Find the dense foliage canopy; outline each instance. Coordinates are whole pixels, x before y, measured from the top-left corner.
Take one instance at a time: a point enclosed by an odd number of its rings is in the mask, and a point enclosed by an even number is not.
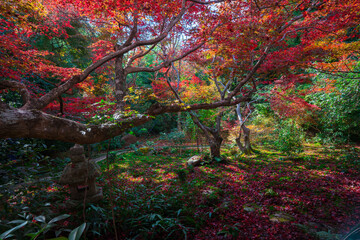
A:
[[[359,4],[356,0],[336,1],[316,0],[294,1],[201,1],[197,0],[167,1],[138,0],[130,1],[91,1],[67,0],[47,1],[25,0],[18,1],[6,0],[1,7],[1,117],[0,134],[1,138],[16,137],[31,137],[81,143],[94,143],[119,135],[127,129],[142,124],[163,113],[217,108],[250,101],[251,95],[263,86],[273,85],[270,96],[274,108],[283,115],[295,114],[302,111],[317,108],[290,90],[303,83],[310,83],[313,74],[309,69],[322,72],[338,73],[344,71],[351,72],[357,63]],[[199,92],[208,92],[212,83],[220,92],[219,97],[212,98],[208,95],[200,93],[203,98],[195,101],[190,98],[193,86],[197,86]],[[206,84],[196,84],[196,75],[200,67]],[[179,74],[181,63],[188,68],[187,75]],[[175,99],[176,94],[185,100]],[[303,90],[302,95],[310,94]],[[166,95],[158,94],[167,91]],[[145,103],[144,107],[136,107]]]

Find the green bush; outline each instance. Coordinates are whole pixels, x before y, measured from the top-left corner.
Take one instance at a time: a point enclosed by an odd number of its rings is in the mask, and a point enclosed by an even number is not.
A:
[[[304,137],[304,133],[301,128],[298,127],[293,120],[289,119],[288,120],[284,120],[279,123],[276,128],[275,132],[277,135],[277,139],[275,143],[279,150],[284,153],[291,156],[297,153],[299,153],[303,152],[303,148],[302,144]]]
[[[182,131],[178,131],[177,129],[173,129],[170,133],[161,133],[160,139],[169,141],[176,144],[180,144],[184,142],[185,140],[185,133]]]
[[[306,100],[312,104],[317,105],[320,109],[316,117],[316,128],[319,132],[318,137],[325,139],[326,142],[340,143],[341,144],[352,141],[356,142],[360,140],[360,83],[358,79],[359,74],[356,73],[352,74],[346,74],[335,76],[331,75],[331,77],[334,81],[333,85],[334,89],[329,91],[321,91],[315,92],[306,96]],[[314,78],[314,84],[320,87],[325,87],[329,85],[328,81],[329,75],[313,71],[316,75]],[[359,72],[360,68],[360,63],[359,61],[352,71]]]

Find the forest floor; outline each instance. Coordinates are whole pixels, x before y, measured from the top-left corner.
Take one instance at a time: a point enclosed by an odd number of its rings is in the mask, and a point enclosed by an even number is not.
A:
[[[293,158],[285,156],[273,149],[268,144],[256,146],[257,152],[248,156],[233,153],[233,149],[224,150],[223,155],[227,157],[225,162],[207,164],[199,167],[187,168],[185,164],[189,157],[197,153],[193,150],[184,150],[181,156],[168,152],[161,152],[155,155],[146,155],[134,152],[121,155],[106,171],[105,163],[102,164],[107,184],[104,188],[115,193],[114,199],[122,199],[116,203],[119,215],[120,228],[123,238],[134,237],[134,234],[147,238],[152,235],[177,239],[183,239],[186,235],[192,239],[315,239],[319,238],[334,239],[344,235],[360,223],[360,198],[359,151],[347,148],[329,148],[314,144],[305,144],[305,152]],[[127,216],[132,216],[132,221],[128,221]],[[160,224],[166,217],[168,222]]]
[[[53,179],[44,178],[49,182],[35,181],[28,175],[29,183],[1,196],[4,201],[0,211],[5,214],[2,219],[15,220],[10,218],[20,213],[34,218],[32,224],[36,224],[35,216],[44,215],[48,218],[67,213],[73,216],[66,221],[59,221],[55,229],[73,228],[87,221],[87,239],[114,239],[114,222],[119,239],[341,239],[354,229],[360,230],[360,164],[359,149],[351,146],[337,148],[318,144],[305,144],[303,153],[290,157],[282,154],[275,149],[270,140],[264,140],[261,144],[255,145],[256,152],[251,155],[241,155],[233,145],[225,145],[222,150],[223,162],[210,162],[198,167],[186,167],[186,161],[192,156],[205,153],[198,153],[197,148],[191,149],[163,146],[158,148],[150,147],[150,151],[136,150],[119,154],[116,150],[112,159],[98,162],[104,172],[98,181],[104,191],[104,200],[84,207],[70,208],[65,204],[68,198],[67,189],[55,184]],[[354,240],[360,237],[358,230],[346,240]],[[55,169],[55,164],[53,169],[49,168],[46,176]],[[50,230],[46,236],[52,236]]]

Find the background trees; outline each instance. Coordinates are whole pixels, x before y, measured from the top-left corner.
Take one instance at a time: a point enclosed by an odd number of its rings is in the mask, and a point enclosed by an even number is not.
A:
[[[59,1],[53,2],[22,1],[18,2],[7,1],[2,10],[2,68],[3,79],[0,84],[2,90],[1,137],[36,137],[82,143],[98,142],[118,135],[127,129],[150,121],[150,117],[167,112],[174,112],[233,105],[249,100],[252,93],[261,87],[275,83],[277,89],[282,98],[310,107],[302,98],[285,96],[286,90],[310,80],[309,68],[334,72],[334,63],[351,68],[356,61],[357,29],[358,16],[353,10],[358,8],[360,4],[350,0],[338,4],[322,0],[269,2],[261,1],[218,1],[214,2],[190,1],[175,2],[142,0],[136,1],[112,1],[105,4],[101,1]],[[160,102],[151,94],[149,78],[153,78],[162,68],[164,73],[175,67],[174,63],[185,58],[208,69],[209,76],[222,78],[229,91],[223,98],[191,105],[185,107],[173,102]],[[23,102],[18,101],[16,108],[8,107],[8,89],[20,91]],[[145,96],[150,107],[141,111],[129,109],[131,99],[133,108],[140,103],[139,99]],[[89,59],[89,45],[93,53],[91,65]],[[129,92],[130,88],[137,88],[136,95]],[[125,98],[132,94],[133,99]]]

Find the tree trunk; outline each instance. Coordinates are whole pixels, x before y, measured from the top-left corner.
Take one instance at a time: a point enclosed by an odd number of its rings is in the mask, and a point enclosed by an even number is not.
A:
[[[238,146],[241,152],[242,152],[247,155],[252,153],[253,151],[252,146],[251,148],[250,135],[250,129],[248,128],[243,124],[242,124],[239,135],[239,137],[235,139]],[[241,131],[245,132],[244,133],[244,144],[242,144],[241,139]]]
[[[216,158],[220,158],[220,152],[221,146],[223,139],[219,136],[215,138],[210,142],[210,151],[211,157],[212,159],[216,157]]]
[[[198,118],[194,113],[190,112],[191,117],[194,122],[201,130],[204,134],[207,141],[210,146],[210,151],[211,157],[212,159],[216,157],[220,158],[220,152],[221,146],[223,139],[220,134],[221,121],[222,113],[218,114],[216,118],[216,124],[215,128],[211,128],[206,126],[202,123],[200,122]]]
[[[121,57],[116,58],[115,63],[115,80],[114,78],[115,86],[115,97],[117,105],[117,110],[123,111],[125,106],[124,99],[125,96],[127,92],[127,88],[126,77],[125,71],[122,64],[123,64],[123,56],[119,56]]]
[[[177,127],[178,131],[182,131],[181,118],[181,112],[178,112],[177,125]]]

